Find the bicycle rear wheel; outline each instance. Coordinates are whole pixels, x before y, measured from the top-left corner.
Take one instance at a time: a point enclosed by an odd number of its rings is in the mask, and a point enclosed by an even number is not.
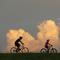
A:
[[[18,48],[15,47],[13,47],[10,49],[10,53],[16,53],[16,49]]]
[[[40,50],[40,53],[47,53],[47,49],[43,48]]]

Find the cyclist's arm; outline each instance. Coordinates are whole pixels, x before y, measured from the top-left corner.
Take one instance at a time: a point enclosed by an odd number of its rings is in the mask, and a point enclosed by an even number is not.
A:
[[[20,41],[22,45],[25,44],[21,41]]]
[[[53,45],[49,43],[50,47],[51,46]]]

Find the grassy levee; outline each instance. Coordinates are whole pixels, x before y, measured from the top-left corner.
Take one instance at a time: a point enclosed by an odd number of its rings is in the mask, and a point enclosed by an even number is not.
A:
[[[22,53],[18,54],[19,53],[15,54],[4,53],[0,53],[0,60],[60,60],[60,53],[58,54],[46,54],[34,53],[26,53],[20,54]]]

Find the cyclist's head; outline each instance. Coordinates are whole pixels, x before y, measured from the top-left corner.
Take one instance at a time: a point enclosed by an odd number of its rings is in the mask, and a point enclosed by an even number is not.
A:
[[[24,37],[20,36],[19,39],[22,39]]]
[[[48,39],[47,41],[49,42],[51,40]]]

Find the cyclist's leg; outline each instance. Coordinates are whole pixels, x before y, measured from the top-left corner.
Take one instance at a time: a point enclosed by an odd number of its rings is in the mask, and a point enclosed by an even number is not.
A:
[[[22,49],[20,49],[20,44],[18,44],[17,49],[18,51]]]
[[[44,47],[48,50],[46,51],[49,52],[49,50],[48,46],[46,46]]]
[[[52,46],[48,45],[48,54],[50,49],[50,47]]]
[[[17,48],[16,47],[16,52],[19,52],[17,51],[18,45],[16,42],[15,45]]]
[[[48,54],[50,49],[48,46]]]
[[[16,51],[17,53],[20,49],[19,46],[20,48],[20,44],[17,43],[15,46],[17,47]]]

